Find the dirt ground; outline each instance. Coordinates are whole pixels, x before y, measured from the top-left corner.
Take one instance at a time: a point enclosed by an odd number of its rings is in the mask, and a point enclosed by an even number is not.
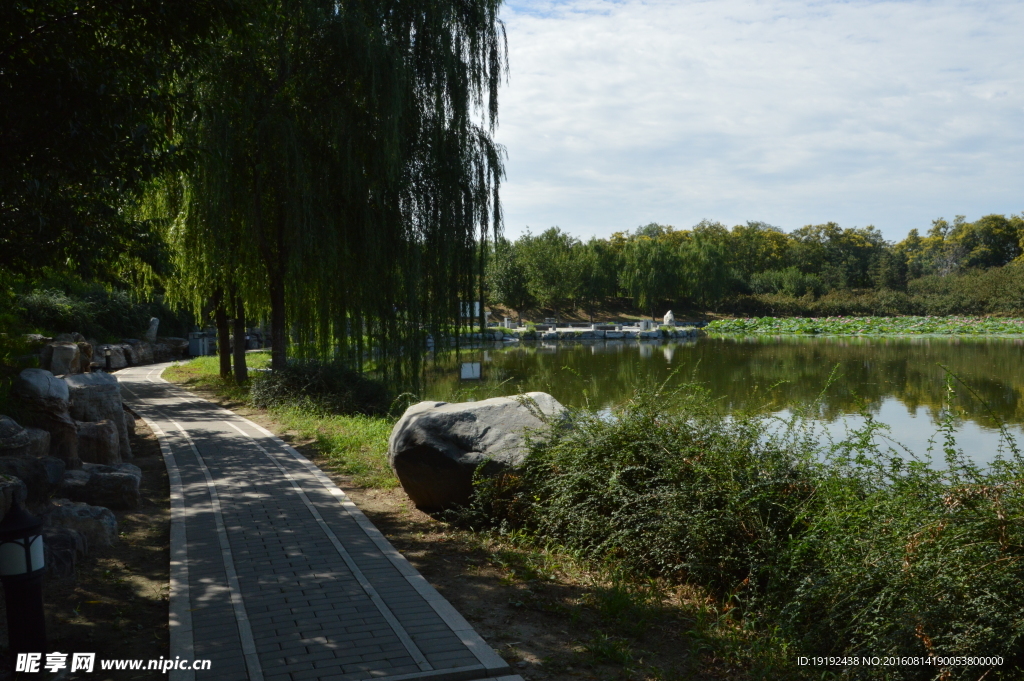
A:
[[[56,579],[48,576],[44,581],[44,598],[49,652],[74,652],[95,652],[98,660],[105,658],[155,659],[169,656],[168,610],[169,570],[169,488],[167,474],[157,440],[143,421],[139,420],[131,444],[134,458],[131,462],[142,470],[142,505],[138,510],[114,511],[118,522],[119,539],[112,547],[90,547],[88,556],[78,561],[74,578]],[[109,679],[153,679],[153,672],[100,672],[98,661],[93,673],[80,677],[98,681]],[[6,610],[0,612],[0,640],[7,642]],[[5,648],[0,679],[12,678]],[[48,678],[45,674],[19,674],[15,678]]]

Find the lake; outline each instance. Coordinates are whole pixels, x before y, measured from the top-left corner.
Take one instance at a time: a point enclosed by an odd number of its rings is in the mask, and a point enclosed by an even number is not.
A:
[[[947,394],[947,377],[955,375],[951,402],[956,419],[958,445],[979,464],[991,461],[1000,446],[999,422],[1024,446],[1024,338],[891,337],[887,338],[764,336],[744,338],[710,337],[687,341],[610,341],[495,344],[463,351],[429,369],[427,395],[437,400],[462,401],[536,390],[548,392],[566,405],[608,409],[629,399],[637,385],[676,385],[692,381],[704,385],[727,412],[761,410],[786,416],[802,406],[830,435],[841,438],[847,429],[864,423],[864,414],[890,426],[889,438],[922,455],[935,435]]]

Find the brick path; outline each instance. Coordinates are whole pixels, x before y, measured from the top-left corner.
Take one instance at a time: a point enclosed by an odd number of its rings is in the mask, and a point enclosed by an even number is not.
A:
[[[482,679],[521,681],[448,602],[402,557],[344,494],[317,467],[262,427],[164,381],[159,375],[167,364],[128,368],[117,373],[125,402],[144,418],[159,438],[171,484],[171,585],[170,608],[171,657],[212,660],[210,671],[171,671],[170,678],[269,681],[344,681],[361,679],[454,681]]]

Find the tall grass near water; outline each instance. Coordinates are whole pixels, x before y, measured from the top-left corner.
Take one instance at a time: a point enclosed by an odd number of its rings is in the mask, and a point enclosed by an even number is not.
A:
[[[594,560],[611,562],[635,575],[657,576],[706,588],[747,627],[767,635],[793,654],[792,675],[811,678],[922,679],[1024,679],[1024,459],[1015,448],[983,470],[956,448],[951,419],[939,431],[934,454],[943,461],[931,465],[877,445],[874,422],[842,442],[825,447],[798,416],[780,429],[768,416],[721,414],[704,388],[688,385],[672,396],[643,391],[610,418],[585,411],[574,412],[571,427],[556,428],[549,439],[536,441],[523,468],[498,477],[477,479],[474,504],[459,515],[457,521],[472,528],[531,533]],[[918,658],[921,664],[796,667],[796,656]],[[942,658],[1002,656],[1004,664],[994,667],[934,664]]]

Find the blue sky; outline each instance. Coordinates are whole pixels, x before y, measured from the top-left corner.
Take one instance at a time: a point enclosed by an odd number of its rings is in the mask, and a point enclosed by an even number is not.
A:
[[[507,177],[502,189],[506,235],[516,237],[528,226],[536,232],[555,224],[584,239],[655,222],[687,228],[705,218],[731,225],[759,219],[787,230],[832,220],[846,227],[876,225],[890,241],[902,239],[911,227],[925,232],[934,218],[1024,212],[1024,2],[988,3],[916,0],[869,2],[593,0],[512,0],[501,10],[508,32],[510,78],[501,93],[498,141],[508,148]]]

